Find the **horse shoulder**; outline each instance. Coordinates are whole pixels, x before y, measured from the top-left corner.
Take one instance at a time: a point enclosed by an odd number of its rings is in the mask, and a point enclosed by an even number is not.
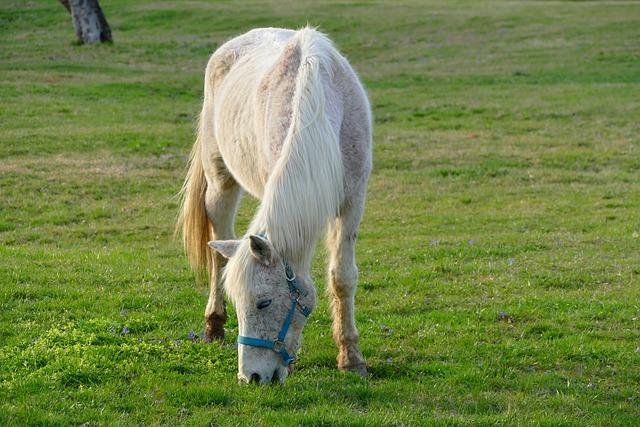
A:
[[[275,162],[281,151],[283,143],[291,125],[291,120],[293,113],[293,99],[296,87],[296,77],[299,69],[301,58],[301,49],[296,43],[289,43],[284,46],[277,60],[272,67],[262,78],[257,90],[257,107],[260,113],[255,116],[262,123],[258,123],[259,128],[263,130],[264,146],[271,163]]]

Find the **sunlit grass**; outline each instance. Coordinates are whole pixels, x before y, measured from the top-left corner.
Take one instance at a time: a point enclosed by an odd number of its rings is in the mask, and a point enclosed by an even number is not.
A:
[[[243,2],[136,2],[122,0],[101,2],[114,34],[113,46],[72,46],[73,31],[64,7],[54,1],[10,2],[0,8],[0,424],[151,424],[466,425],[634,425],[640,417],[640,307],[640,139],[640,5],[632,2]],[[326,31],[354,65],[368,89],[375,116],[374,170],[358,248],[360,282],[357,303],[362,348],[372,372],[368,380],[337,372],[328,303],[323,298],[306,329],[298,366],[284,387],[244,387],[236,384],[235,317],[231,310],[226,343],[206,344],[199,339],[207,289],[195,283],[179,244],[172,236],[180,186],[201,100],[203,71],[210,52],[230,37],[257,26],[301,27],[308,21]],[[324,288],[324,250],[320,246],[313,274],[321,295]],[[243,231],[257,203],[247,197],[238,217],[238,230]]]

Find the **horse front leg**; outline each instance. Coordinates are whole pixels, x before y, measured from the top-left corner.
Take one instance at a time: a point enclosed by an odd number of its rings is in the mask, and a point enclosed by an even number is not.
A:
[[[206,340],[210,341],[215,340],[224,340],[225,333],[224,330],[224,325],[227,319],[226,306],[224,299],[224,289],[220,279],[221,273],[221,269],[226,265],[226,259],[215,252],[212,256],[212,263],[209,274],[209,287],[210,291],[205,313],[204,335]]]
[[[355,261],[355,242],[361,216],[363,200],[358,206],[351,206],[342,213],[329,228],[327,239],[327,246],[330,254],[328,291],[331,297],[333,321],[333,336],[338,348],[337,362],[339,370],[355,372],[363,376],[367,375],[366,363],[358,344],[359,336],[355,321],[355,298],[358,276],[358,271]]]
[[[239,185],[229,176],[225,181],[218,185],[209,185],[205,198],[206,211],[212,226],[212,240],[231,240],[235,238],[234,227],[235,216],[241,193]],[[222,277],[222,270],[228,260],[217,252],[213,251],[209,273],[209,282],[210,290],[208,302],[205,311],[205,318],[204,335],[209,340],[217,339],[224,340],[224,324],[227,318]]]

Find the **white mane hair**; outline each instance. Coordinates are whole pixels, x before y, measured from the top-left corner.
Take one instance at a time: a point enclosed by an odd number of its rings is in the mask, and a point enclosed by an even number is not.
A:
[[[247,234],[265,233],[277,252],[294,266],[304,271],[309,269],[314,246],[319,235],[326,227],[328,220],[336,217],[344,197],[343,165],[339,141],[339,122],[336,128],[330,119],[327,103],[326,84],[331,81],[336,66],[344,60],[327,37],[309,27],[300,30],[287,42],[287,46],[298,46],[300,54],[299,66],[295,80],[295,89],[291,100],[283,100],[291,103],[291,121],[278,158],[266,183],[261,204],[256,215],[248,228]],[[244,238],[236,253],[229,261],[224,272],[225,289],[235,301],[248,296],[246,290],[237,285],[251,283],[256,263],[250,252],[249,241]]]

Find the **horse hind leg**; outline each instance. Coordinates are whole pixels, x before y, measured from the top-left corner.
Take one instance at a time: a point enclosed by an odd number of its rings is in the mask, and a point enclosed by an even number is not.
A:
[[[356,372],[363,376],[367,375],[366,363],[358,345],[359,336],[355,322],[355,295],[357,286],[358,270],[355,261],[355,241],[364,206],[364,195],[356,201],[352,201],[335,220],[329,227],[327,238],[327,246],[330,254],[329,269],[329,283],[328,290],[332,303],[333,325],[333,336],[338,348],[337,362],[339,370]]]
[[[235,238],[234,225],[237,208],[241,193],[240,187],[227,170],[221,158],[217,158],[212,163],[212,170],[207,179],[208,183],[205,199],[205,206],[208,218],[212,226],[212,240],[230,240]],[[217,252],[213,250],[209,272],[209,282],[210,290],[208,302],[205,311],[204,336],[210,340],[217,339],[224,340],[224,324],[227,318],[221,270],[226,264],[226,259]]]

